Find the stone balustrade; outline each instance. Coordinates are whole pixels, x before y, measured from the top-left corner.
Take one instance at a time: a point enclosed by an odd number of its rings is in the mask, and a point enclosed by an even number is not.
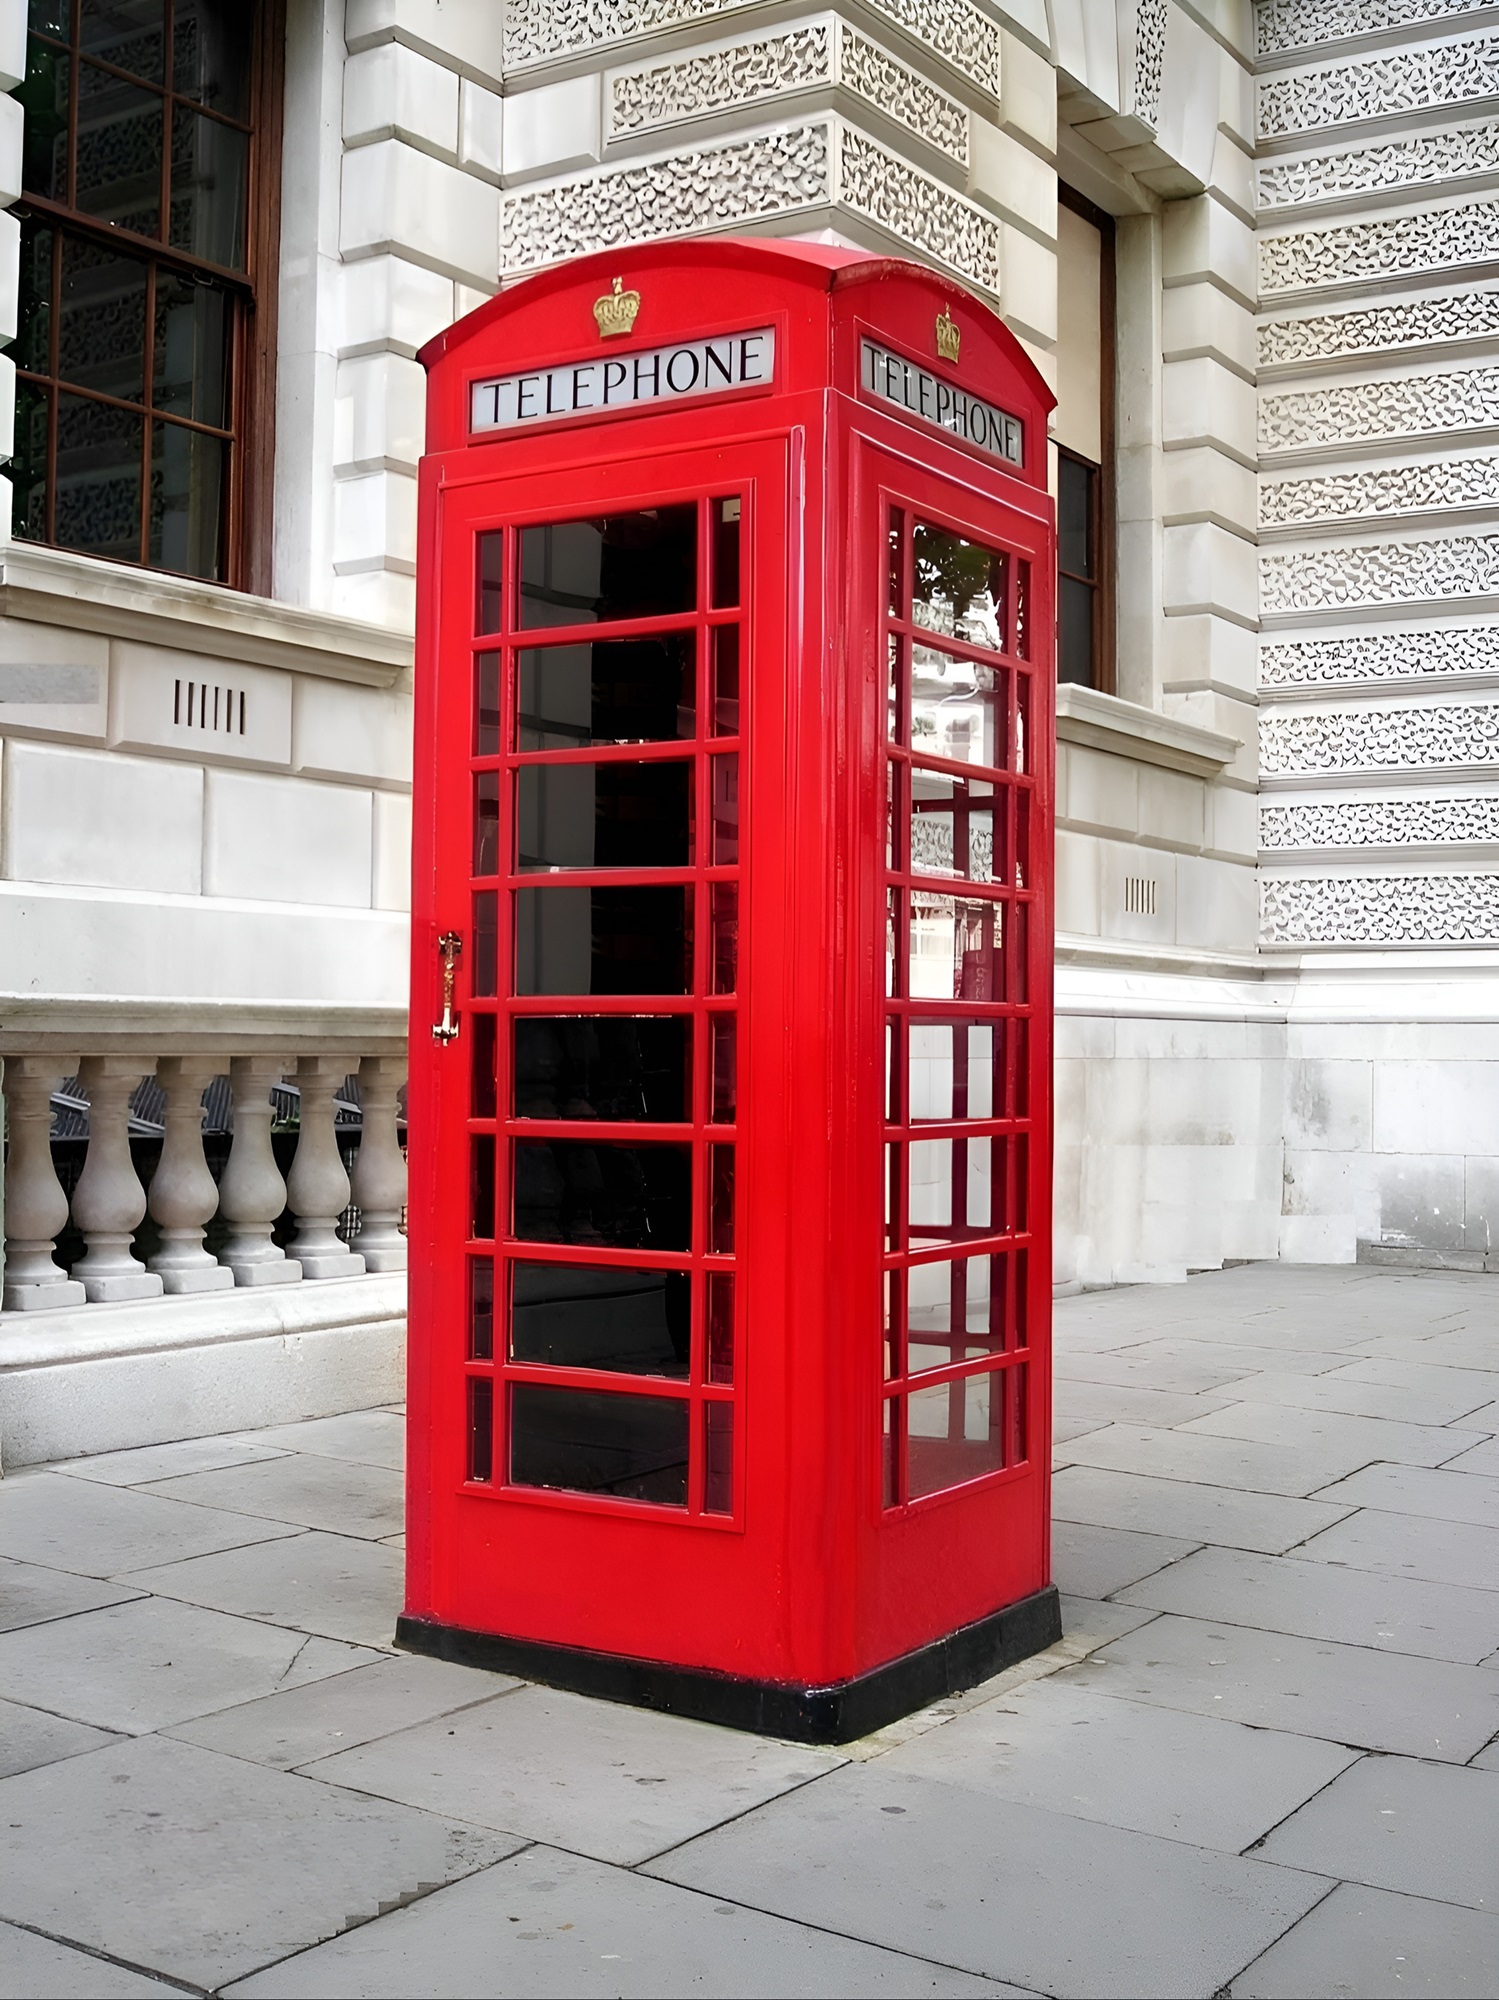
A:
[[[3,1082],[8,1145],[3,1188],[5,1253],[3,1311],[17,1313],[348,1278],[406,1269],[405,1166],[396,1122],[405,1062],[396,1055],[303,1054],[294,1060],[257,1051],[216,1060],[200,1052],[149,1057],[117,1050],[74,1059],[51,1052],[6,1054]],[[69,1201],[57,1169],[51,1137],[54,1093],[73,1074],[88,1111],[87,1151]],[[144,1078],[153,1076],[161,1089],[160,1156],[144,1187],[131,1151],[132,1103]],[[216,1076],[228,1077],[233,1137],[217,1181],[204,1146],[204,1096]],[[295,1155],[284,1179],[273,1143],[274,1091],[301,1100]],[[357,1075],[361,1129],[351,1174],[339,1144],[339,1094],[348,1075]],[[65,1269],[57,1251],[70,1221],[84,1248]],[[276,1239],[276,1225],[288,1210],[296,1223],[287,1246]],[[347,1242],[339,1227],[346,1214],[356,1218]],[[137,1232],[152,1246],[142,1257]]]

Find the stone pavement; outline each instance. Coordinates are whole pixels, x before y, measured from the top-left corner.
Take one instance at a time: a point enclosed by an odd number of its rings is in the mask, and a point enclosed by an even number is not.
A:
[[[389,1651],[400,1586],[400,1419],[383,1410],[20,1472],[0,1497],[0,1995],[865,1995],[1495,1995],[1499,1976],[1499,1278],[1257,1266],[1058,1304],[1056,1560],[1068,1638],[1047,1655],[845,1751],[806,1749],[608,1705]]]

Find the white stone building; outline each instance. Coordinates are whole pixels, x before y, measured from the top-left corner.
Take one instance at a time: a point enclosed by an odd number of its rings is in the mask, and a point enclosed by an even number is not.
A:
[[[1055,425],[1068,600],[1059,709],[1057,1282],[1161,1278],[1235,1259],[1499,1258],[1499,460],[1499,5],[1476,0],[274,0],[30,0],[0,4],[0,404],[15,527],[0,553],[0,1033],[9,1117],[7,1312],[0,1316],[0,1448],[8,1463],[173,1434],[395,1396],[401,1297],[395,1109],[404,1025],[415,496],[424,417],[419,345],[491,292],[558,258],[647,237],[709,231],[809,236],[928,259],[995,303],[1060,393]],[[88,1259],[68,1280],[48,1248],[67,1216],[46,1156],[47,1096],[81,1065],[93,1147],[72,1210]],[[166,1088],[169,1171],[154,1184],[153,1278],[128,1247],[144,1199],[127,1158],[127,1099],[154,1072]],[[365,1099],[363,1276],[330,1234],[344,1202],[330,1093],[356,1067]],[[197,1091],[230,1068],[238,1121],[212,1270],[194,1253],[215,1201],[196,1136]],[[291,1190],[302,1282],[266,1234],[283,1201],[268,1147],[270,1084],[294,1076],[306,1114]]]

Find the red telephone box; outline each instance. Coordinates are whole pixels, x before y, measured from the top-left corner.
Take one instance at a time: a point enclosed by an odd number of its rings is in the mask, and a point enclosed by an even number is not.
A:
[[[608,1696],[805,1740],[847,1741],[1059,1637],[1048,1541],[1054,536],[1045,478],[1048,389],[992,311],[928,269],[819,246],[718,239],[676,242],[574,261],[504,292],[428,345],[429,425],[420,496],[410,1169],[410,1439],[406,1646]]]

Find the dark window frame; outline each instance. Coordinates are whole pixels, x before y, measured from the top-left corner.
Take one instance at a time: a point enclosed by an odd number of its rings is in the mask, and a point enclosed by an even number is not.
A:
[[[1091,687],[1112,695],[1117,689],[1116,305],[1115,218],[1059,180],[1058,201],[1097,230],[1100,238],[1100,459],[1097,463],[1059,445],[1058,456],[1089,468],[1089,531],[1095,574],[1091,578],[1060,571],[1087,585],[1092,594]]]
[[[178,87],[172,69],[175,0],[163,0],[163,81],[155,83],[82,48],[82,0],[67,0],[68,36],[28,26],[28,65],[33,40],[51,49],[68,63],[67,202],[25,188],[13,210],[23,222],[30,216],[52,232],[46,370],[17,366],[17,389],[32,386],[48,395],[45,533],[19,538],[52,547],[74,547],[57,541],[59,399],[63,395],[123,412],[142,421],[139,558],[99,557],[153,573],[183,574],[265,596],[270,593],[277,297],[286,0],[260,0],[256,3],[245,118],[229,116]],[[77,208],[80,70],[84,65],[164,102],[158,236],[148,236]],[[139,259],[145,273],[140,401],[76,382],[63,374],[60,359],[64,238]],[[207,120],[247,135],[243,268],[228,267],[170,244],[173,118],[178,104]],[[216,425],[154,405],[155,298],[158,275],[213,282],[229,303],[227,424]],[[149,561],[152,436],[156,425],[221,438],[227,444],[221,494],[219,574],[212,579]]]

